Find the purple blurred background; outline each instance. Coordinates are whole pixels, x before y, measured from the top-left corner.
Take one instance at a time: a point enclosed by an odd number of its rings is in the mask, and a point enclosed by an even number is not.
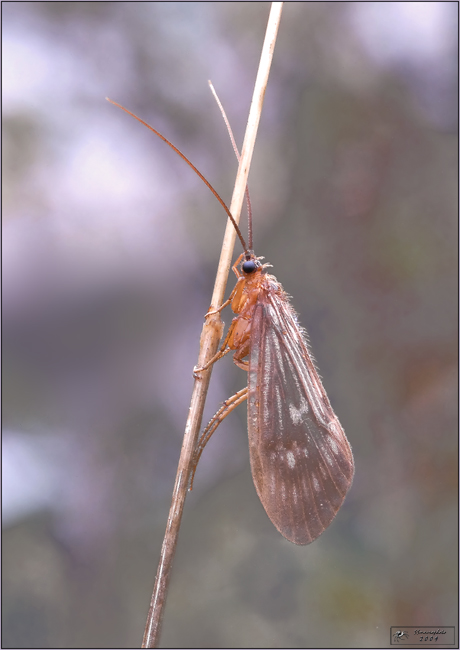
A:
[[[224,125],[206,82],[213,80],[241,146],[269,10],[269,3],[25,2],[3,3],[3,647],[139,647],[160,550],[191,392],[203,317],[209,305],[225,222],[223,210],[194,173],[155,136],[105,100],[106,95],[128,107],[172,139],[229,203],[237,166]],[[457,176],[457,4],[448,2],[302,2],[285,4],[249,181],[254,214],[255,251],[271,262],[307,329],[326,390],[352,445],[357,463],[354,485],[334,524],[310,547],[296,547],[283,539],[267,518],[253,487],[249,466],[245,406],[230,415],[207,446],[186,505],[163,630],[162,647],[387,647],[392,626],[457,625]],[[209,419],[222,401],[245,384],[246,376],[227,358],[215,366],[205,419]]]

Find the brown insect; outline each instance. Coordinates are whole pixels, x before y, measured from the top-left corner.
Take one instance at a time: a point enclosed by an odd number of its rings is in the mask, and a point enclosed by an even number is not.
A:
[[[314,541],[330,524],[341,506],[352,483],[354,466],[350,445],[326,395],[308,347],[306,333],[298,323],[297,317],[280,283],[266,271],[271,265],[262,263],[253,251],[251,229],[248,248],[227,206],[203,176],[185,156],[160,133],[121,106],[116,104],[162,138],[193,168],[223,205],[235,228],[244,250],[233,267],[238,282],[228,298],[217,310],[206,315],[219,312],[230,304],[235,316],[219,352],[204,366],[194,370],[196,376],[232,350],[236,366],[248,371],[248,386],[225,401],[204,430],[195,452],[193,475],[204,447],[222,420],[243,401],[248,400],[248,429],[251,469],[256,490],[269,518],[283,536],[295,544],[304,545]],[[221,106],[230,133],[229,125]]]

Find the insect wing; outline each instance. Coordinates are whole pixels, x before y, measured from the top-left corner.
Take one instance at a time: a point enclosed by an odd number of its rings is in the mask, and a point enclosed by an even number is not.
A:
[[[254,483],[259,497],[271,521],[285,538],[296,544],[305,545],[316,539],[330,524],[343,502],[352,482],[354,467],[351,449],[344,432],[332,409],[309,353],[304,335],[297,323],[296,315],[282,290],[261,292],[255,309],[251,329],[251,349],[249,361],[248,392],[248,425],[251,466]]]

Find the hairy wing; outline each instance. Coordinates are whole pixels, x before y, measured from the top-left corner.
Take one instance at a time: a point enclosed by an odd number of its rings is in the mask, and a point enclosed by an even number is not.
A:
[[[354,467],[351,449],[344,432],[332,409],[308,351],[306,341],[297,321],[295,313],[284,295],[279,292],[262,292],[255,309],[251,330],[251,345],[248,382],[248,425],[251,466],[254,483],[260,499],[269,517],[281,534],[293,543],[304,545],[316,539],[330,524],[342,504],[353,479]]]

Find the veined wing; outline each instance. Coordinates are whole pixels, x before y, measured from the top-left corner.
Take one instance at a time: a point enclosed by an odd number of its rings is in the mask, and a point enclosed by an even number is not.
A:
[[[354,470],[353,458],[350,446],[343,430],[333,411],[310,356],[304,336],[297,322],[295,313],[284,294],[278,291],[262,291],[255,308],[251,329],[251,345],[248,380],[248,425],[251,466],[254,483],[260,499],[270,519],[283,536],[297,544],[308,544],[318,537],[332,521],[340,507],[352,482]]]

